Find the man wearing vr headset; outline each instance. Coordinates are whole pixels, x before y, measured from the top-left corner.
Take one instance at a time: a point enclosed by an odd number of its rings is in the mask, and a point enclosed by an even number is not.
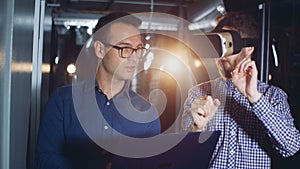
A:
[[[255,50],[254,46],[242,47],[241,52],[223,57],[217,59],[217,64],[221,77],[211,81],[200,84],[190,89],[188,98],[185,103],[184,110],[182,117],[182,131],[222,131],[210,162],[210,168],[249,168],[253,169],[258,168],[271,168],[271,159],[280,155],[284,157],[288,157],[293,155],[300,149],[300,134],[294,125],[294,121],[292,117],[287,99],[287,95],[284,91],[277,87],[266,84],[258,80],[258,72],[256,64],[251,58]],[[234,12],[227,14],[221,18],[214,32],[221,32],[230,30],[237,31],[242,38],[259,39],[258,27],[254,19],[248,15]]]

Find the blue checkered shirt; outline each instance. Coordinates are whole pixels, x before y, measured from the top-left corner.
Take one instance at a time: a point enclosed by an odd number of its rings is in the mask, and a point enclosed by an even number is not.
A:
[[[220,100],[221,104],[218,109],[212,120],[207,124],[203,130],[216,131],[222,131],[210,162],[210,168],[222,169],[241,168],[258,169],[271,168],[271,158],[275,155],[279,154],[285,157],[294,155],[300,149],[300,136],[299,132],[294,125],[293,118],[290,113],[290,111],[286,93],[277,87],[266,84],[262,82],[258,82],[258,89],[263,95],[258,101],[252,104],[240,93],[236,89],[231,80],[226,81],[219,77],[218,79],[198,85],[190,89],[188,97],[184,105],[184,111],[181,125],[183,131],[190,131],[193,121],[189,111],[193,100],[200,96],[209,95]]]

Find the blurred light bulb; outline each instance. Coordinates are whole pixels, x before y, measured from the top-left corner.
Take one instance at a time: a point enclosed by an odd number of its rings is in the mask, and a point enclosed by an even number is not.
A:
[[[150,48],[150,44],[146,43],[148,44],[145,44],[145,48],[148,49]]]
[[[149,34],[145,36],[145,40],[150,40],[151,38],[151,36]]]
[[[76,66],[72,63],[68,65],[67,68],[67,72],[70,74],[72,74],[76,72]]]
[[[199,68],[202,64],[199,60],[195,60],[194,64],[196,68]]]
[[[59,56],[56,56],[54,61],[56,65],[57,64],[58,64],[60,59]]]
[[[272,78],[272,76],[273,75],[269,74],[268,78],[271,82]]]

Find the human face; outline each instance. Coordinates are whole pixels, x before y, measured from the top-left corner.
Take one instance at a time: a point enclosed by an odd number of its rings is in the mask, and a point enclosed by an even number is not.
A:
[[[105,74],[105,76],[115,80],[113,81],[123,81],[131,79],[135,71],[141,56],[134,51],[131,56],[127,58],[122,58],[118,49],[110,46],[113,45],[120,47],[128,47],[136,49],[144,46],[141,40],[141,36],[139,30],[136,28],[134,26],[122,23],[115,23],[111,25],[108,38],[109,40],[108,44],[112,45],[104,45],[106,55],[103,58],[100,64],[100,68],[102,72],[102,75]]]
[[[220,58],[217,59],[216,63],[219,70],[220,75],[225,79],[231,79],[231,73],[234,69],[238,67],[240,62],[245,58],[247,57],[251,57],[253,51],[250,50],[250,53],[246,48],[242,48],[242,49],[239,53],[232,55],[227,56]],[[231,30],[238,31],[233,27],[229,26],[225,26],[221,29],[224,30]]]
[[[245,48],[243,48],[239,53],[232,55],[227,56],[220,58],[217,59],[216,63],[219,70],[220,75],[225,79],[231,79],[231,73],[237,66],[238,68],[239,63],[246,57],[247,57],[245,50]]]

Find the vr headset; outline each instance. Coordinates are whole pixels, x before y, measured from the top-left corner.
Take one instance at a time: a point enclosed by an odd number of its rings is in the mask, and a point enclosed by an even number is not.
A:
[[[231,30],[227,30],[225,31],[213,33],[207,33],[193,34],[191,40],[192,38],[192,44],[193,48],[200,56],[201,57],[208,58],[227,57],[225,56],[236,54],[240,52],[243,47],[246,47],[257,46],[257,39],[245,38],[241,38],[240,34],[236,31]]]

